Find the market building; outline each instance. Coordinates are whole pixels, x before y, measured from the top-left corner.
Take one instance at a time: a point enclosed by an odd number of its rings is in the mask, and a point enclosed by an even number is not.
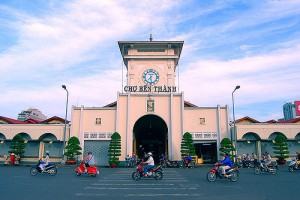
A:
[[[103,107],[86,107],[84,106],[72,108],[72,118],[71,135],[79,137],[84,150],[84,156],[90,150],[95,156],[97,164],[102,165],[108,165],[108,159],[107,152],[111,134],[117,131],[121,136],[121,141],[122,153],[120,160],[125,160],[126,155],[131,155],[137,152],[140,145],[144,147],[146,152],[152,151],[157,158],[163,153],[171,160],[181,160],[181,145],[182,137],[185,132],[191,133],[195,142],[197,157],[206,162],[213,162],[217,160],[219,155],[218,151],[221,138],[229,137],[230,132],[228,111],[228,107],[217,105],[214,107],[199,107],[189,102],[185,101],[184,92],[179,92],[176,83],[176,71],[180,57],[184,42],[182,41],[153,41],[150,37],[150,41],[120,41],[118,42],[123,61],[127,71],[127,84],[123,86],[124,90],[117,93],[117,101]]]

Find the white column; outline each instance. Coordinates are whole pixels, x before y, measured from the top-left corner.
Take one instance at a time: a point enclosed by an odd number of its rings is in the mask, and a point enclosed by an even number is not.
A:
[[[173,149],[173,108],[172,110],[173,106],[173,95],[174,94],[170,93],[170,113],[169,111],[170,117],[169,115],[170,119],[169,123],[168,140],[168,147],[169,155],[169,159],[174,160]]]

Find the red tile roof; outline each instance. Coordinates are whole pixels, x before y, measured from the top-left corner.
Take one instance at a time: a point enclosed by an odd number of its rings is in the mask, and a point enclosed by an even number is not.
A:
[[[260,122],[248,116],[246,116],[244,117],[237,120],[236,119],[236,123],[238,123],[245,120],[248,120],[254,123],[260,123]]]
[[[295,123],[300,121],[300,116],[299,118],[289,119],[291,120],[281,121],[277,123]]]
[[[52,117],[40,122],[40,124],[48,123],[49,122],[55,120],[62,121],[60,122],[64,123],[65,119],[55,116]],[[68,123],[71,122],[67,120],[66,122]]]
[[[28,124],[25,122],[21,121],[6,117],[2,116],[0,116],[0,119],[7,122],[9,124]]]

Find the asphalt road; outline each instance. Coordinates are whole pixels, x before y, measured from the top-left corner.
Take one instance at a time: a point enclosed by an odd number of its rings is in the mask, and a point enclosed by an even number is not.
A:
[[[280,166],[278,174],[274,175],[267,173],[256,175],[253,173],[253,169],[240,169],[240,178],[236,183],[226,179],[219,179],[211,183],[206,180],[206,175],[210,168],[209,166],[192,169],[168,168],[164,170],[164,175],[163,179],[159,181],[149,178],[138,181],[133,181],[130,177],[135,168],[99,168],[100,173],[96,178],[85,175],[77,177],[75,173],[75,166],[67,167],[59,167],[57,176],[51,176],[47,174],[39,174],[36,176],[30,176],[29,171],[30,167],[23,166],[11,167],[4,167],[0,166],[0,199],[5,200],[42,200],[87,199],[120,199],[124,200],[147,199],[156,199],[161,200],[170,199],[174,200],[181,199],[228,199],[232,200],[237,199],[299,199],[300,171],[292,172],[288,172],[287,166]]]

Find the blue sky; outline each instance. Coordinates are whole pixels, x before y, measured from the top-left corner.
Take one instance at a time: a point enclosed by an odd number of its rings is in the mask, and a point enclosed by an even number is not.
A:
[[[122,90],[122,61],[117,42],[129,40],[137,41],[148,40],[150,32],[155,40],[183,40],[184,44],[179,67],[179,89],[184,92],[185,100],[199,106],[232,105],[231,94],[237,84],[242,87],[234,93],[236,119],[246,116],[262,121],[283,118],[282,104],[300,99],[299,81],[300,75],[300,1],[258,1],[225,0],[221,1],[201,0],[147,0],[143,1],[129,0],[124,1],[86,0],[71,1],[53,0],[46,1],[38,0],[25,1],[21,0],[0,0],[0,66],[1,74],[0,85],[2,89],[0,101],[0,115],[16,119],[19,112],[31,107],[39,109],[48,117],[57,116],[64,118],[66,93],[60,85],[65,84],[70,92],[69,105],[69,120],[72,105],[103,106],[115,101],[117,97],[117,92]]]

